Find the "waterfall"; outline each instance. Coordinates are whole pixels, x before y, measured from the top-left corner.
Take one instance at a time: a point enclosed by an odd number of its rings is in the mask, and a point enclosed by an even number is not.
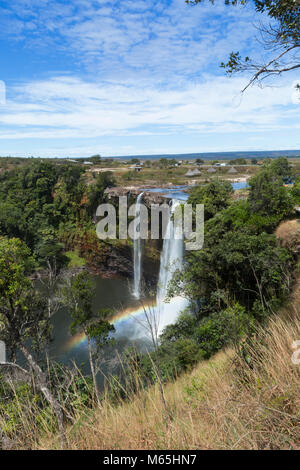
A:
[[[138,300],[141,294],[140,290],[141,278],[142,256],[142,242],[140,237],[134,240],[134,277],[133,294]],[[140,193],[137,198],[135,210],[135,221],[140,215],[140,208],[141,200],[143,193]],[[140,231],[140,225],[136,225],[136,231]]]
[[[0,341],[0,363],[5,363],[6,361],[6,346],[4,342],[2,341]]]
[[[170,216],[166,233],[169,234],[169,238],[165,238],[163,242],[163,246],[161,254],[158,286],[156,299],[158,320],[157,318],[159,332],[161,332],[165,326],[175,322],[181,310],[183,310],[187,307],[188,303],[186,299],[180,296],[171,299],[170,302],[164,302],[167,294],[168,285],[176,269],[182,270],[184,247],[183,238],[177,239],[175,238],[176,232],[174,228],[174,224],[172,219],[172,215],[178,205],[183,202],[172,198]]]

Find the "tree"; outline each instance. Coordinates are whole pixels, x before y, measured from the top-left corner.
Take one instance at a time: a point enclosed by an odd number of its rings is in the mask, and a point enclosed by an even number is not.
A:
[[[54,266],[58,273],[64,266],[65,266],[69,259],[63,254],[64,247],[63,243],[59,242],[57,238],[55,229],[51,226],[38,230],[39,239],[36,246],[35,251],[37,257],[41,266],[45,269],[49,269]]]
[[[295,181],[291,192],[293,197],[296,204],[300,205],[300,177],[298,177]]]
[[[292,258],[288,250],[277,246],[275,236],[265,233],[253,234],[245,228],[241,230],[226,230],[223,224],[213,224],[214,218],[207,222],[204,248],[199,251],[195,251],[187,253],[187,263],[179,279],[174,278],[171,283],[171,295],[177,295],[183,293],[197,306],[199,317],[210,315],[212,311],[220,311],[230,305],[230,301],[236,300],[249,310],[255,309],[257,318],[260,318],[270,311],[282,301],[291,283],[291,274]]]
[[[88,343],[89,359],[90,367],[94,385],[94,389],[99,405],[101,404],[97,383],[97,363],[101,352],[104,346],[112,342],[111,334],[115,331],[114,326],[109,323],[108,318],[112,312],[110,309],[102,309],[97,312],[93,312],[92,303],[94,292],[94,286],[90,277],[87,272],[82,272],[75,276],[66,279],[61,291],[63,302],[69,310],[72,320],[70,331],[72,335],[78,332],[84,332]]]
[[[48,306],[48,315],[50,319],[57,311],[60,307],[60,300],[57,294],[59,280],[63,267],[68,263],[68,258],[63,254],[64,246],[65,245],[57,240],[55,231],[52,226],[45,229],[39,230],[40,239],[36,247],[35,252],[39,262],[42,271],[38,270],[37,273],[39,281],[41,285],[43,294]]]
[[[22,219],[23,214],[20,208],[16,204],[7,202],[2,202],[4,203],[0,203],[0,232],[4,235],[15,237],[19,237],[24,234],[24,223]]]
[[[164,169],[168,167],[170,163],[168,159],[166,158],[162,158],[159,160],[159,164],[160,168],[164,168]]]
[[[100,163],[101,161],[101,157],[98,153],[97,155],[94,155],[89,158],[89,161],[92,161],[94,163]]]
[[[106,171],[107,172],[102,172],[98,175],[95,183],[89,186],[87,192],[88,206],[87,208],[88,212],[91,216],[95,215],[96,210],[99,204],[103,201],[104,197],[104,192],[106,188],[114,186],[115,180],[112,172]]]
[[[276,216],[278,222],[283,218],[288,216],[293,213],[293,201],[288,191],[283,186],[283,179],[279,174],[282,170],[280,166],[274,168],[271,163],[256,175],[249,180],[250,191],[249,192],[249,203],[251,212],[263,216]]]
[[[201,358],[207,359],[229,343],[233,343],[237,346],[238,343],[248,330],[251,322],[251,317],[245,313],[245,308],[236,303],[219,312],[214,312],[208,317],[201,319],[193,332],[193,336],[200,349]]]
[[[230,197],[233,191],[232,187],[230,182],[225,181],[215,180],[203,186],[198,186],[191,189],[190,194],[188,201],[191,204],[195,207],[196,204],[204,204],[205,220],[207,220],[212,217],[218,212],[228,206]]]
[[[14,238],[8,239],[1,236],[0,241],[0,339],[5,342],[14,363],[17,350],[21,351],[35,376],[35,382],[38,388],[52,407],[57,418],[62,448],[66,443],[63,411],[59,402],[52,393],[48,383],[46,375],[33,357],[32,351],[40,352],[50,339],[51,331],[51,326],[45,301],[34,289],[32,282],[28,277],[35,265],[29,249],[21,240]],[[29,343],[32,352],[27,348]]]
[[[260,37],[259,44],[263,44],[265,50],[269,52],[269,58],[262,62],[253,60],[248,56],[242,58],[239,52],[232,52],[227,63],[222,62],[221,65],[226,71],[230,75],[237,72],[250,72],[252,76],[247,84],[242,91],[243,92],[251,85],[257,82],[261,82],[272,75],[277,75],[300,68],[300,5],[298,0],[223,0],[226,5],[235,5],[254,4],[255,10],[260,13],[269,15],[270,23],[259,26]],[[193,5],[204,3],[205,0],[186,0],[186,3]],[[216,0],[209,0],[213,5]],[[296,89],[300,89],[300,85],[296,85]]]
[[[228,162],[232,165],[247,165],[247,163],[246,159],[242,158],[238,158],[231,160]]]
[[[282,180],[290,178],[292,174],[292,170],[291,167],[288,162],[287,158],[283,157],[280,157],[270,162],[270,167],[273,173],[280,177],[284,179]]]

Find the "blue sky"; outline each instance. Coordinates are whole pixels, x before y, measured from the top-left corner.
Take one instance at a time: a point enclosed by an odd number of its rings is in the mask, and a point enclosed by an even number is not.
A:
[[[106,156],[119,155],[251,150],[300,149],[300,100],[293,86],[300,78],[296,73],[286,74],[263,89],[252,87],[242,98],[239,92],[247,81],[247,77],[239,76],[228,78],[218,64],[234,49],[257,57],[264,57],[266,53],[257,49],[255,24],[262,19],[249,7],[228,8],[219,0],[214,7],[209,4],[193,7],[186,5],[184,0],[71,0],[1,0],[0,12],[0,155],[71,156],[87,156],[98,153]]]

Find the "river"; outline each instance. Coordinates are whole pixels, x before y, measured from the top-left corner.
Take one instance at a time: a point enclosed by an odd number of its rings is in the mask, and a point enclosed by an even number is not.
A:
[[[104,350],[103,367],[105,373],[112,372],[118,368],[117,354],[121,354],[124,349],[130,345],[135,345],[139,350],[143,350],[151,348],[151,344],[147,338],[147,332],[141,325],[144,313],[141,303],[137,301],[133,294],[128,280],[124,279],[104,279],[99,276],[92,276],[95,286],[95,296],[93,304],[94,312],[105,307],[111,308],[114,312],[111,321],[115,327],[116,331],[114,335],[115,343],[113,347],[108,347]],[[70,330],[71,320],[66,308],[62,308],[53,316],[52,320],[54,329],[53,336],[49,351],[52,359],[65,364],[70,364],[73,360],[85,373],[89,372],[87,342],[84,333],[78,333],[71,337]]]

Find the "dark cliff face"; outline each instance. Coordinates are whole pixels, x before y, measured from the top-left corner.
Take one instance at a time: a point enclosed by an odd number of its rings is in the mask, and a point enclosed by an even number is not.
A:
[[[110,245],[107,249],[105,259],[97,260],[97,256],[93,262],[94,272],[103,275],[101,276],[111,278],[120,276],[129,278],[133,278],[133,247],[129,244],[121,247],[118,245]],[[145,241],[143,248],[143,254],[142,275],[146,283],[150,285],[156,281],[158,277],[159,267],[159,252],[151,241]]]
[[[132,277],[133,275],[133,265],[131,252],[131,248],[128,246],[111,245],[106,243],[105,257],[101,256],[99,259],[96,255],[92,263],[92,266],[96,273],[100,274],[104,277],[110,278],[119,276]]]
[[[97,238],[96,232],[78,232],[70,237],[66,236],[63,240],[65,244],[66,250],[77,250],[81,256],[86,260],[86,268],[93,274],[102,276],[106,278],[113,278],[122,277],[133,278],[133,242],[126,240],[121,242],[117,240],[109,241],[102,241]],[[143,248],[143,275],[147,283],[153,283],[158,275],[160,254],[159,249],[159,241],[145,240]]]
[[[109,241],[105,243],[104,257],[102,252],[101,259],[95,256],[92,263],[96,272],[106,277],[123,276],[133,278],[133,243],[129,241],[123,244],[119,243],[110,243]],[[157,281],[159,271],[161,240],[149,240],[143,241],[143,257],[142,274],[145,282],[150,285]],[[112,203],[118,208],[118,198],[121,196],[126,196],[128,201],[128,207],[135,203],[137,198],[141,191],[141,188],[129,188],[116,187],[109,188],[105,191],[108,202]],[[151,204],[159,204],[168,203],[167,199],[159,193],[154,193],[146,191],[143,191],[143,203],[150,208]]]

